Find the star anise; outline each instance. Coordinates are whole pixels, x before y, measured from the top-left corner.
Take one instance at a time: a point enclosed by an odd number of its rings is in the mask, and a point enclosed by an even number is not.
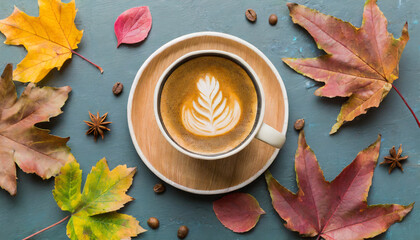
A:
[[[89,112],[91,122],[87,121],[83,121],[90,127],[89,129],[86,133],[86,135],[94,133],[93,134],[96,142],[98,135],[101,135],[102,139],[104,139],[104,131],[109,131],[111,130],[104,125],[106,125],[111,123],[113,122],[105,122],[106,116],[107,118],[108,113],[106,113],[102,116],[100,117],[98,111],[96,116]]]
[[[390,155],[383,158],[386,159],[380,164],[390,164],[389,169],[389,173],[391,173],[394,168],[397,167],[399,167],[403,172],[403,168],[401,162],[401,161],[405,160],[409,157],[407,156],[401,157],[402,151],[401,144],[397,152],[394,145],[389,151]]]

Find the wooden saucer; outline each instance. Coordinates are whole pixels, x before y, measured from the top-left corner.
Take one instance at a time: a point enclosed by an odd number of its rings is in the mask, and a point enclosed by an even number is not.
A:
[[[139,70],[134,80],[130,93],[127,110],[128,114],[128,123],[131,137],[136,150],[147,167],[161,179],[171,185],[182,190],[198,194],[217,194],[229,192],[240,188],[250,183],[263,173],[274,160],[279,150],[255,139],[243,150],[237,154],[226,159],[214,160],[200,160],[188,157],[179,152],[168,143],[161,133],[155,120],[153,105],[153,98],[155,86],[160,76],[167,67],[178,58],[191,51],[210,49],[222,50],[236,54],[243,59],[252,67],[259,77],[264,89],[266,101],[266,110],[263,122],[286,134],[288,121],[288,103],[286,91],[282,80],[277,70],[264,54],[255,47],[241,39],[227,34],[212,32],[199,32],[177,38],[164,45],[152,54],[145,62]]]

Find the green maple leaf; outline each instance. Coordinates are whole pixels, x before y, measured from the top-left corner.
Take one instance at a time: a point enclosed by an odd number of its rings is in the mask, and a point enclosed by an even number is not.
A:
[[[116,212],[116,210],[123,208],[124,204],[134,199],[125,193],[131,185],[136,169],[126,167],[121,165],[110,171],[105,158],[102,158],[88,175],[82,194],[81,191],[82,171],[79,164],[75,161],[68,162],[61,170],[61,174],[55,178],[55,188],[53,192],[54,197],[58,205],[63,211],[67,211],[71,213],[70,219],[67,225],[67,235],[71,240],[94,239],[105,239],[109,240],[118,239],[129,239],[145,231],[134,217]]]

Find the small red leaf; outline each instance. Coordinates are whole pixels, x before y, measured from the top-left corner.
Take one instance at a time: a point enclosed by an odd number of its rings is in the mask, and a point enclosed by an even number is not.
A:
[[[132,44],[137,43],[143,41],[147,37],[152,25],[152,17],[148,6],[142,6],[140,7],[132,8],[127,10],[120,15],[117,19],[114,25],[114,29],[118,42],[117,48],[121,43]]]
[[[216,215],[220,222],[227,228],[235,232],[240,233],[246,232],[252,229],[257,223],[259,219],[260,215],[265,214],[264,210],[260,207],[258,202],[252,195],[243,193],[233,193],[223,197],[220,199],[213,202],[213,208]]]

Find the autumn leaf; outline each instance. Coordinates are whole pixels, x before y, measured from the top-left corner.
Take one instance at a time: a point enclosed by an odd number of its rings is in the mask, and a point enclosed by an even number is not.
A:
[[[117,38],[118,43],[117,47],[119,47],[121,43],[132,44],[137,43],[143,41],[147,37],[152,25],[152,17],[148,6],[142,6],[129,9],[124,12],[119,16],[115,22],[114,26],[114,30]]]
[[[223,197],[220,199],[213,202],[213,209],[217,217],[222,224],[227,228],[235,232],[240,233],[246,232],[254,228],[262,214],[265,214],[264,210],[260,207],[258,202],[252,195],[244,193],[233,193]]]
[[[380,137],[370,146],[358,154],[354,161],[343,170],[332,182],[326,181],[314,153],[307,144],[303,131],[299,134],[298,147],[295,157],[296,178],[299,190],[295,195],[276,181],[268,171],[265,175],[273,206],[282,219],[286,220],[285,227],[291,230],[299,232],[302,236],[322,238],[328,240],[353,240],[371,238],[384,232],[394,223],[403,219],[412,209],[414,203],[404,206],[395,204],[375,205],[367,205],[367,197],[372,181],[373,173],[377,163],[380,145]]]
[[[61,210],[70,212],[71,216],[67,225],[67,236],[71,239],[75,240],[80,239],[129,239],[145,231],[134,217],[115,212],[120,209],[127,203],[134,199],[126,194],[127,190],[131,186],[136,169],[120,165],[110,171],[105,158],[98,162],[88,175],[86,181],[83,191],[81,193],[82,172],[78,163],[75,161],[68,162],[61,170],[61,174],[55,178],[55,188],[53,191],[54,198]]]
[[[77,44],[81,41],[83,35],[83,31],[78,30],[74,22],[76,14],[76,9],[74,0],[66,4],[58,0],[38,0],[39,10],[39,17],[33,17],[28,15],[15,7],[14,12],[7,18],[0,21],[0,30],[6,37],[5,44],[14,45],[23,45],[29,53],[26,56],[17,66],[13,74],[13,79],[17,81],[26,82],[38,82],[44,78],[54,67],[59,70],[66,60],[72,57],[72,53],[77,55],[96,66],[102,73],[103,70],[73,50],[78,48]]]
[[[349,97],[348,101],[344,103],[338,116],[336,124],[332,127],[330,134],[334,133],[341,127],[343,123],[351,121],[356,117],[367,112],[367,109],[378,106],[391,89],[394,81],[398,78],[398,64],[402,53],[406,44],[409,39],[407,22],[403,28],[401,37],[397,40],[387,30],[387,20],[376,4],[376,0],[367,0],[364,9],[362,27],[358,28],[349,23],[298,4],[292,3],[287,4],[293,21],[307,30],[317,43],[318,48],[322,49],[328,54],[315,58],[298,59],[294,58],[283,58],[284,62],[299,73],[320,82],[325,82],[324,86],[316,90],[315,95],[326,97]]]
[[[15,162],[25,173],[34,173],[45,179],[58,174],[61,168],[66,162],[74,158],[66,144],[69,138],[61,138],[56,136],[50,135],[48,130],[41,129],[34,126],[37,123],[49,121],[49,119],[62,113],[61,109],[68,97],[71,87],[65,87],[57,88],[47,87],[39,88],[31,83],[26,87],[18,100],[15,86],[12,80],[13,67],[8,63],[0,79],[0,187],[8,191],[11,195],[15,195],[17,191],[16,176],[16,167]]]

